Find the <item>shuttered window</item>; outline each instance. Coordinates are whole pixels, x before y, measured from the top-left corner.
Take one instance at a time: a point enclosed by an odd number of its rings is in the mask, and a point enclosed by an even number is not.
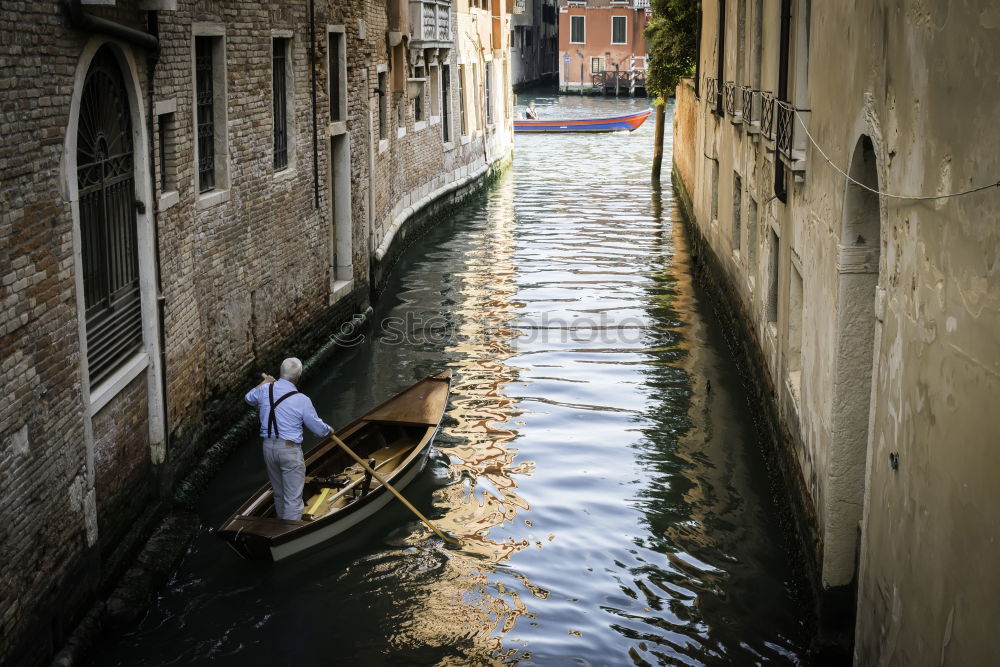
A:
[[[585,42],[585,17],[581,16],[570,16],[571,26],[571,43],[576,43],[581,44]]]

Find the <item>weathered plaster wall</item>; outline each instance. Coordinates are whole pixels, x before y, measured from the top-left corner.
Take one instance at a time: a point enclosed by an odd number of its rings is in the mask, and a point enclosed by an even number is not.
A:
[[[800,110],[792,144],[798,170],[789,176],[786,202],[774,197],[775,144],[726,113],[716,117],[703,97],[692,105],[697,111],[696,142],[675,147],[681,177],[691,194],[696,223],[720,262],[718,270],[744,303],[776,390],[774,396],[816,513],[816,554],[825,588],[833,590],[857,581],[856,663],[861,664],[987,664],[992,653],[989,631],[1000,619],[1000,605],[990,598],[1000,582],[994,563],[1000,541],[1000,501],[994,491],[1000,426],[988,410],[1000,382],[1000,332],[1000,233],[992,223],[999,205],[995,188],[961,198],[916,202],[865,193],[830,166],[802,130],[804,124],[833,163],[883,192],[910,195],[945,194],[997,181],[999,136],[991,129],[998,67],[1000,17],[993,3],[868,2],[850,5],[792,0],[789,97]],[[781,1],[727,3],[724,80],[753,87],[754,32],[741,50],[736,43],[738,7],[745,7],[747,27],[763,12],[760,90],[776,91]],[[716,76],[718,2],[703,2],[701,73]],[[748,60],[741,69],[736,59],[740,50]],[[677,105],[690,103],[682,91]]]

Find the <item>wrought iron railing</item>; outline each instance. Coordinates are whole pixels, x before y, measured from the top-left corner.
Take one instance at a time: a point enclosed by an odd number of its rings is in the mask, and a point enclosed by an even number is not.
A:
[[[780,101],[776,104],[776,147],[778,152],[791,159],[791,153],[793,145],[794,119],[794,110],[792,106],[786,102]]]
[[[760,92],[748,86],[743,86],[741,89],[743,122],[751,124],[759,123],[760,115],[759,106],[760,96]]]
[[[713,77],[705,77],[705,97],[710,109],[714,113],[721,114],[722,106],[722,94],[719,88],[719,80]]]
[[[775,100],[774,96],[771,92],[763,91],[761,94],[761,129],[764,136],[769,139],[774,139],[774,118]]]
[[[726,81],[723,87],[723,94],[726,113],[733,119],[736,119],[737,114],[741,113],[742,98],[737,93],[737,88],[735,83],[731,81]]]

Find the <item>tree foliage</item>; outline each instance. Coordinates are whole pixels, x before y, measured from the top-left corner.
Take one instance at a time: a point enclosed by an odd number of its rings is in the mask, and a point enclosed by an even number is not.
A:
[[[649,64],[646,84],[649,91],[664,97],[672,95],[680,78],[693,75],[697,56],[698,0],[652,0],[653,15],[645,29],[645,36],[647,41],[649,54]]]

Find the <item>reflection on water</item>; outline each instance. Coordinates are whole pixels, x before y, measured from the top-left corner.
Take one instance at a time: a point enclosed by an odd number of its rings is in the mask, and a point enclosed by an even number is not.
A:
[[[437,226],[408,251],[393,274],[367,341],[339,356],[305,388],[327,420],[339,425],[421,377],[450,366],[454,374],[452,399],[428,470],[406,494],[441,527],[464,538],[463,549],[447,548],[395,503],[344,540],[274,565],[237,561],[210,532],[264,477],[258,443],[250,440],[233,458],[210,488],[201,510],[206,527],[139,631],[108,643],[94,656],[97,664],[183,664],[208,659],[225,664],[626,664],[800,664],[809,638],[808,613],[784,547],[741,387],[716,325],[698,303],[672,192],[649,187],[652,128],[652,122],[633,134],[518,136],[514,166],[491,191]],[[642,109],[644,100],[536,97],[542,117],[615,115]]]

